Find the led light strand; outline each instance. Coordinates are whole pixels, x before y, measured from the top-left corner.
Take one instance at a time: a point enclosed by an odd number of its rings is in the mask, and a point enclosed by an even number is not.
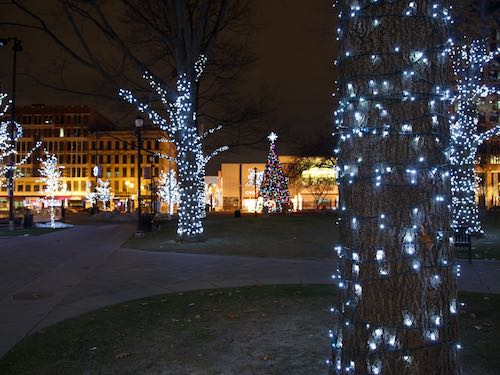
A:
[[[394,32],[394,40],[378,50],[357,49],[353,39],[361,29],[367,39],[386,40],[389,27],[393,28],[395,20],[427,28],[434,27],[444,30],[451,22],[450,9],[442,1],[362,0],[339,0],[336,5],[341,5],[338,34],[341,41],[340,58],[335,62],[345,74],[338,87],[339,103],[335,119],[339,143],[335,151],[338,156],[337,168],[340,197],[341,244],[336,247],[338,266],[332,277],[341,295],[339,303],[332,311],[335,317],[334,328],[329,332],[332,348],[332,357],[328,362],[331,374],[365,373],[382,375],[385,366],[390,366],[393,373],[418,372],[420,352],[438,346],[449,349],[454,356],[462,346],[446,334],[456,326],[456,296],[443,288],[444,284],[454,286],[454,278],[461,273],[453,258],[449,246],[452,232],[444,221],[438,223],[428,219],[430,213],[447,218],[451,207],[450,178],[450,136],[447,129],[452,121],[447,109],[454,99],[453,90],[433,81],[431,72],[444,66],[454,44],[452,40],[444,37],[430,46],[429,40],[419,40],[411,45],[400,42],[398,34]],[[376,306],[374,285],[379,285],[382,297],[384,288],[404,288],[406,284],[417,294],[419,310],[414,312],[409,303],[398,318],[384,315],[383,300],[379,300],[381,321],[371,321],[368,317]],[[373,212],[376,206],[367,201],[365,209],[357,203],[357,213],[351,212],[349,203],[368,191],[372,194],[407,191],[406,204],[387,201],[385,212]],[[354,62],[368,71],[373,67],[373,74],[358,74],[348,67]],[[378,160],[376,151],[368,157],[366,148],[382,151],[387,160]],[[364,243],[360,240],[367,232],[373,243]],[[449,298],[449,306],[438,307],[445,298]],[[390,150],[385,148],[386,141],[396,147]],[[404,112],[412,114],[414,108],[418,115],[404,116]],[[390,62],[385,70],[384,61]],[[366,346],[361,348],[360,338]],[[361,358],[360,351],[367,354]]]

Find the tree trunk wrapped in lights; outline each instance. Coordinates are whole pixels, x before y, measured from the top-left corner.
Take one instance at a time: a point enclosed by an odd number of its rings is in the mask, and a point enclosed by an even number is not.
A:
[[[61,168],[58,164],[58,160],[55,155],[48,153],[45,149],[45,158],[40,160],[43,166],[38,170],[42,178],[39,180],[45,184],[43,192],[46,194],[47,202],[50,212],[51,228],[55,229],[55,211],[54,207],[56,206],[57,202],[55,198],[56,193],[60,192],[62,183],[61,179],[62,175]]]
[[[475,234],[483,233],[478,214],[478,210],[475,197],[476,189],[476,175],[475,170],[477,150],[479,146],[490,138],[500,134],[500,126],[497,126],[478,135],[478,114],[477,101],[481,98],[495,93],[495,89],[482,85],[483,68],[493,58],[494,53],[487,51],[487,45],[486,41],[475,40],[471,45],[462,46],[454,50],[453,66],[457,81],[457,93],[458,110],[455,122],[452,127],[452,144],[450,161],[452,166],[452,186],[453,228],[465,227],[468,233]]]
[[[340,244],[336,247],[339,257],[338,269],[332,276],[339,287],[340,299],[338,305],[332,308],[335,320],[330,335],[332,342],[331,374],[461,374],[458,352],[461,346],[457,341],[457,305],[456,270],[448,238],[450,234],[450,169],[446,154],[450,139],[448,110],[449,96],[446,67],[451,44],[447,35],[447,25],[450,20],[447,1],[423,0],[410,2],[375,0],[340,0],[339,38],[341,42],[339,51],[340,103],[335,117],[340,139],[338,150],[338,178],[340,193]]]

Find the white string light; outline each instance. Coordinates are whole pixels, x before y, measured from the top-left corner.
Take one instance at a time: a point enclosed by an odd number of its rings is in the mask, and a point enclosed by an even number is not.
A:
[[[328,362],[332,374],[364,373],[383,374],[387,365],[390,373],[419,372],[419,361],[425,351],[440,345],[453,358],[458,348],[452,331],[457,319],[446,304],[443,313],[438,307],[446,298],[454,302],[456,290],[453,275],[459,274],[451,255],[448,239],[451,233],[445,219],[451,207],[450,196],[449,131],[450,119],[448,108],[454,97],[453,90],[433,81],[446,63],[454,43],[440,34],[452,22],[450,8],[444,5],[445,1],[361,0],[339,0],[335,5],[340,5],[338,35],[340,42],[339,60],[335,62],[344,74],[338,85],[339,106],[335,114],[335,123],[340,142],[335,151],[338,156],[337,168],[340,199],[341,244],[334,247],[339,259],[336,271],[332,276],[339,289],[340,303],[331,309],[335,318],[334,328],[329,331],[333,356]],[[393,30],[394,40],[377,49],[356,49],[357,45],[371,46],[365,42],[355,42],[361,30],[366,40],[386,40],[395,27],[403,27],[405,22],[428,29],[440,29],[432,39],[409,41],[407,34]],[[371,202],[368,197],[364,209],[357,203],[355,213],[348,204],[370,190],[370,195],[392,191],[407,191],[412,205],[387,201],[387,211],[370,213],[383,202]],[[398,295],[402,300],[387,302],[401,308],[399,315],[386,312],[384,298],[391,298],[391,290],[384,289],[403,288]],[[364,73],[349,68],[353,65],[367,67]],[[445,220],[435,223],[430,217],[438,215]],[[405,303],[413,293],[417,294],[413,303]],[[387,148],[387,142],[400,147],[396,150]],[[363,243],[362,238],[370,238],[374,243]],[[373,300],[380,289],[380,300]]]
[[[206,136],[220,130],[220,126],[210,130],[204,134],[198,135],[196,110],[193,106],[195,92],[197,83],[203,74],[208,60],[206,56],[201,55],[194,64],[193,70],[189,75],[185,73],[179,75],[175,93],[168,93],[154,78],[151,73],[145,72],[143,77],[160,97],[168,116],[168,121],[161,115],[147,104],[141,102],[128,90],[120,89],[119,94],[123,99],[137,107],[139,111],[147,114],[152,123],[160,127],[175,144],[177,153],[176,158],[161,154],[157,155],[177,163],[179,200],[178,211],[179,218],[177,232],[180,241],[202,239],[204,230],[202,220],[205,215],[205,167],[210,160],[221,152],[228,150],[227,146],[220,147],[207,155],[203,153],[203,141]]]

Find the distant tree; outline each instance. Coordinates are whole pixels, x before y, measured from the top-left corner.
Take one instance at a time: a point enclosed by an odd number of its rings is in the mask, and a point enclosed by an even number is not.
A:
[[[96,198],[103,203],[103,209],[106,210],[106,203],[110,201],[112,197],[111,193],[111,189],[109,180],[106,180],[98,179],[98,184],[96,187]]]
[[[62,185],[61,176],[62,178],[61,166],[59,166],[57,156],[49,153],[44,149],[45,154],[45,158],[40,160],[42,164],[41,168],[39,170],[39,174],[43,177],[39,180],[45,184],[43,192],[46,194],[47,201],[50,211],[51,228],[55,228],[55,208],[58,202],[55,198],[56,193],[60,192],[62,189]]]
[[[96,194],[94,190],[93,192],[92,186],[92,182],[88,181],[86,183],[86,193],[85,197],[87,202],[93,206],[96,202]]]
[[[315,200],[317,210],[321,207],[321,203],[326,196],[334,189],[336,185],[336,181],[335,177],[331,176],[314,176],[308,175],[302,178],[302,183],[305,189],[311,193]]]
[[[179,194],[178,183],[175,171],[171,169],[165,173],[166,172],[161,171],[160,174],[159,187],[158,194],[161,200],[168,205],[169,217],[173,214],[174,205],[179,204]]]
[[[271,133],[268,138],[270,142],[270,148],[260,188],[259,196],[263,198],[264,205],[268,204],[268,208],[272,211],[281,212],[290,204],[290,194],[288,188],[288,179],[283,172],[283,168],[280,162],[276,151],[275,142],[278,137],[275,133]]]

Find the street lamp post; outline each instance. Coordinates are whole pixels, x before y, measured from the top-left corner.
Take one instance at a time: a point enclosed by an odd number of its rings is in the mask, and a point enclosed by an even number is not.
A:
[[[141,116],[137,116],[135,120],[135,128],[137,139],[137,171],[138,175],[137,180],[138,185],[137,189],[138,219],[137,228],[137,232],[142,232],[141,204],[141,161],[142,139],[142,128],[144,121]]]
[[[11,118],[9,126],[9,134],[12,150],[14,149],[15,130],[16,112],[16,79],[17,57],[17,52],[22,52],[22,45],[20,40],[14,37],[0,40],[0,47],[5,46],[9,41],[13,41],[13,58],[12,81],[12,95]],[[9,159],[9,167],[7,172],[9,204],[9,230],[12,231],[15,229],[14,206],[14,183],[15,161],[15,156],[14,152],[10,152]]]

